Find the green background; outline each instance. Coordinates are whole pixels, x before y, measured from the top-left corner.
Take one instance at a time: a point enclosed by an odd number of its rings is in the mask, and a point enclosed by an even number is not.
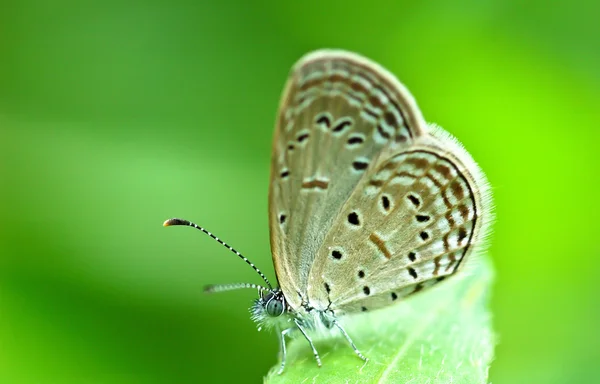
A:
[[[495,197],[497,218],[490,251],[497,273],[491,305],[499,343],[489,379],[495,383],[591,383],[598,378],[600,303],[597,281],[600,270],[600,247],[597,243],[600,99],[600,7],[592,2],[503,1],[419,2],[383,1],[209,2],[186,0],[157,1],[11,1],[0,5],[0,383],[179,383],[229,381],[259,382],[276,360],[276,335],[256,331],[247,311],[254,291],[203,296],[203,284],[259,280],[248,267],[213,241],[189,229],[161,227],[163,220],[178,215],[198,222],[234,245],[274,278],[270,258],[267,216],[267,192],[272,131],[280,93],[290,67],[305,52],[326,46],[358,51],[390,69],[411,89],[428,121],[437,122],[459,138],[489,175]]]

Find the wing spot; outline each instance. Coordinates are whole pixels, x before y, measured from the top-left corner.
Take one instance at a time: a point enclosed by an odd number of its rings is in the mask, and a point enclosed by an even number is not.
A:
[[[411,262],[414,262],[416,259],[416,253],[414,252],[409,252],[408,257]]]
[[[283,179],[287,178],[290,174],[289,170],[285,169],[287,170],[282,171],[280,175]]]
[[[450,249],[449,238],[449,233],[446,233],[443,237],[443,246],[445,251],[448,251]]]
[[[359,92],[364,93],[365,91],[364,87],[359,83],[355,81],[351,81],[350,86],[352,90]]]
[[[333,250],[331,254],[334,259],[339,260],[342,258],[343,254],[338,250]]]
[[[450,227],[454,227],[455,226],[455,222],[454,217],[453,217],[451,212],[447,212],[445,217],[448,222],[448,223]],[[460,210],[460,205],[459,208]]]
[[[286,216],[285,214],[281,214],[279,218],[279,220],[280,224],[284,224],[285,220],[286,220]]]
[[[348,222],[353,225],[357,225],[356,226],[360,225],[359,217],[357,213],[358,212],[351,212],[348,216]]]
[[[339,123],[333,128],[333,132],[340,132],[344,130],[344,129],[352,124],[352,122],[348,120],[344,120]]]
[[[418,277],[417,273],[415,269],[411,267],[410,267],[407,269],[410,275],[415,279]]]
[[[446,179],[451,179],[452,177],[452,173],[450,168],[442,164],[437,163],[434,167],[435,170],[441,174]]]
[[[446,193],[447,191],[448,190],[444,190],[442,194],[442,198],[445,205],[448,209],[452,208],[453,205],[452,204],[449,200]]]
[[[380,238],[377,234],[373,232],[373,233],[370,234],[369,239],[388,260],[391,259],[392,256],[386,245],[384,240]]]
[[[297,141],[301,143],[302,142],[306,140],[307,138],[308,140],[309,134],[307,133],[305,133],[298,136]]]
[[[383,180],[379,180],[373,179],[369,181],[369,185],[373,186],[377,188],[382,187],[384,183]]]
[[[398,127],[398,123],[396,118],[393,113],[389,112],[391,111],[386,111],[383,116],[386,123],[391,126],[396,128]]]
[[[362,171],[364,170],[368,167],[369,163],[364,161],[357,160],[352,163],[353,168],[358,171]]]
[[[366,312],[367,310],[368,309],[364,306],[362,306],[361,309],[362,312]]]
[[[467,236],[467,232],[465,228],[464,227],[460,227],[458,231],[458,243],[461,243]]]
[[[348,145],[358,145],[364,143],[364,139],[360,136],[352,136],[347,140]]]
[[[315,179],[316,180],[307,180],[302,183],[301,187],[305,189],[320,189],[324,190],[328,188],[328,184],[329,184],[327,181]]]
[[[372,118],[377,119],[379,118],[379,115],[374,111],[369,108],[365,107],[364,110],[364,112],[372,117]]]
[[[391,295],[392,300],[395,301],[398,297],[396,293],[394,292],[392,292]]]
[[[296,147],[292,144],[289,144],[287,147],[287,148],[289,151],[293,151],[295,148]]]
[[[385,139],[390,139],[390,137],[391,137],[389,133],[385,131],[383,127],[379,124],[377,126],[377,130],[380,135]]]
[[[381,198],[381,202],[383,207],[385,211],[389,211],[391,205],[389,197],[385,195],[384,194]]]
[[[425,241],[429,238],[429,234],[427,232],[423,231],[419,234],[420,238],[424,241]]]
[[[370,288],[368,286],[364,286],[363,289],[363,293],[368,296],[369,294],[370,296]]]
[[[322,113],[324,114],[317,115],[316,123],[320,125],[325,125],[328,129],[331,125],[331,121],[330,118],[325,114],[327,113]]]
[[[445,271],[449,271],[454,264],[457,260],[456,259],[455,253],[450,253],[449,256],[449,261],[450,261],[447,266],[445,270]]]
[[[430,216],[426,215],[416,215],[416,220],[419,222],[426,222],[430,220]]]
[[[432,273],[435,276],[437,276],[439,272],[440,264],[441,260],[441,256],[439,256],[434,258],[434,269]]]
[[[466,221],[468,219],[470,210],[469,209],[465,204],[462,204],[458,206],[458,209],[462,219]]]
[[[325,282],[324,285],[325,289],[327,293],[330,293],[331,291],[329,284]]]
[[[359,270],[358,273],[358,277],[360,278],[364,278],[365,276],[365,272],[363,270]]]
[[[424,158],[415,158],[409,157],[405,159],[406,164],[407,163],[411,164],[416,167],[415,168],[424,170],[428,168],[429,168],[429,162]]]
[[[464,191],[461,185],[458,181],[454,180],[450,185],[450,187],[453,193],[457,200],[461,201],[464,197]]]
[[[410,201],[415,207],[419,207],[421,203],[418,197],[417,197],[413,194],[409,194],[407,197]]]
[[[377,108],[381,108],[385,106],[384,105],[381,101],[380,98],[373,94],[369,96],[369,101],[373,106]]]

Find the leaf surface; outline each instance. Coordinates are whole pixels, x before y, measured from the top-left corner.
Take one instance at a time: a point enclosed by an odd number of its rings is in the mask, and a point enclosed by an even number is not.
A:
[[[388,308],[341,319],[343,325],[358,347],[369,359],[366,364],[357,357],[341,335],[335,333],[329,338],[316,340],[315,344],[324,365],[319,368],[305,339],[300,336],[288,342],[288,359],[284,373],[277,376],[278,365],[274,366],[265,379],[265,383],[450,383],[487,383],[489,369],[493,356],[495,341],[488,304],[493,274],[491,263],[485,258],[481,258],[459,275]]]

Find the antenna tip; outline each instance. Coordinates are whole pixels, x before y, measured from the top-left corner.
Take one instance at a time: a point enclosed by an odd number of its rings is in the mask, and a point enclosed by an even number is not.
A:
[[[176,218],[172,218],[165,221],[163,224],[164,227],[179,225],[189,225],[189,221],[181,219]]]
[[[207,285],[203,287],[203,292],[206,293],[214,293],[215,291],[214,287],[216,286],[214,285]]]

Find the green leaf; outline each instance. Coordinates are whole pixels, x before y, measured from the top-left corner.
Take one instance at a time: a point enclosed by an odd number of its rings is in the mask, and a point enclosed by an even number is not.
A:
[[[473,383],[486,383],[490,364],[493,358],[495,339],[491,324],[491,315],[488,309],[489,293],[493,275],[491,263],[485,258],[481,258],[456,276],[430,289],[386,309],[342,319],[343,324],[357,346],[369,359],[366,364],[355,355],[351,348],[341,336],[316,340],[316,347],[320,354],[323,365],[319,368],[315,362],[308,343],[300,336],[288,343],[288,359],[283,374],[277,375],[278,365],[274,366],[265,379],[266,383]]]

